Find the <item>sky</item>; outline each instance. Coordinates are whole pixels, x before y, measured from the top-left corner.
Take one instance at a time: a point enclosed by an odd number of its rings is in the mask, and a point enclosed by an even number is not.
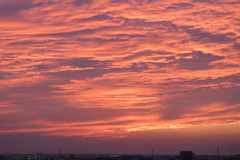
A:
[[[33,153],[37,152],[52,153],[58,153],[61,147],[63,153],[102,153],[125,154],[150,154],[153,148],[155,154],[178,154],[182,150],[191,150],[197,154],[216,154],[218,145],[222,154],[240,154],[240,9],[240,1],[234,0],[82,0],[0,0],[0,148],[0,153]]]

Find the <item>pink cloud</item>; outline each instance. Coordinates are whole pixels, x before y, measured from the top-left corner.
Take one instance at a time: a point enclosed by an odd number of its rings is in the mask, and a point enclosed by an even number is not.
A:
[[[136,137],[146,132],[159,132],[170,129],[194,131],[190,128],[223,124],[222,129],[229,125],[239,125],[239,52],[239,21],[238,3],[234,1],[210,1],[188,0],[180,3],[179,1],[133,0],[87,1],[83,0],[61,1],[56,0],[46,1],[38,0],[24,1],[20,0],[16,1],[0,1],[0,69],[0,93],[1,135],[22,134],[34,133],[38,135],[79,137],[87,139],[126,139],[136,132]],[[234,134],[235,130],[226,134],[221,137]],[[145,135],[144,140],[148,141],[149,137]],[[176,138],[185,137],[183,133]],[[224,141],[223,145],[229,143]]]

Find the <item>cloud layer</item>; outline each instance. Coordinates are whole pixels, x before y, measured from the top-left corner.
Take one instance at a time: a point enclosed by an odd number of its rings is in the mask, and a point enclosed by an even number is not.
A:
[[[27,0],[8,1],[2,0],[0,4],[0,107],[0,134],[25,134],[34,133],[44,136],[48,135],[67,136],[79,136],[86,139],[109,139],[124,138],[130,133],[136,131],[142,131],[183,128],[197,126],[240,123],[240,94],[239,17],[239,3],[234,0],[203,1],[197,0],[172,1],[142,0],[77,0],[67,1],[51,0],[47,1],[39,0]]]

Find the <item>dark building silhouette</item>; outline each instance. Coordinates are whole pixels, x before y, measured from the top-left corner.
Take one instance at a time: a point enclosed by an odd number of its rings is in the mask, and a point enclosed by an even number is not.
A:
[[[180,160],[195,160],[195,156],[193,152],[191,151],[181,151],[180,154]]]

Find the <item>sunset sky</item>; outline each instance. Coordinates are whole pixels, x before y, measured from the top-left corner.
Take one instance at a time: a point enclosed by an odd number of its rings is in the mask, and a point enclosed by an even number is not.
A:
[[[197,154],[216,154],[216,149],[219,145],[221,154],[235,154],[240,153],[240,11],[240,0],[234,0],[0,0],[0,149],[0,153],[33,153],[37,152],[52,153],[58,153],[61,147],[63,153],[93,153],[150,154],[152,148],[156,154],[178,154],[182,150],[191,150]]]

